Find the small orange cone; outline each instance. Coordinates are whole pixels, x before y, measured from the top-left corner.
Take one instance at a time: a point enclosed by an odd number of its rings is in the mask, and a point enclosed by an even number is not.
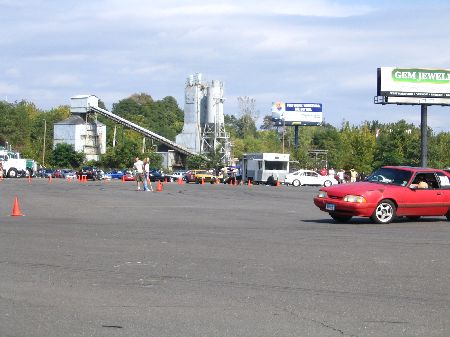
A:
[[[48,177],[48,183],[51,183],[52,181],[52,177],[50,174]]]
[[[28,183],[31,183],[31,175],[28,175]]]
[[[252,187],[252,182],[249,178],[248,183],[248,187]]]
[[[163,191],[163,187],[162,183],[158,180],[156,188],[156,192],[161,192]]]
[[[126,182],[125,181],[125,175],[122,175],[122,183]]]
[[[205,184],[204,183],[204,178],[202,176],[201,181],[201,185]]]
[[[178,180],[178,185],[183,185],[183,181],[181,177],[179,177]]]
[[[280,183],[277,179],[276,183],[276,187],[279,187],[280,185]]]
[[[14,200],[14,202],[11,216],[24,216],[21,212],[18,200],[18,199],[17,195]]]

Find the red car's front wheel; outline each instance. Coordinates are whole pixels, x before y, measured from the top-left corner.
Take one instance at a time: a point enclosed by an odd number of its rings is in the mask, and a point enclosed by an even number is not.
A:
[[[394,203],[390,200],[384,199],[386,200],[383,200],[378,204],[371,217],[372,221],[376,223],[383,224],[387,224],[391,222],[395,217],[396,213],[396,207]]]

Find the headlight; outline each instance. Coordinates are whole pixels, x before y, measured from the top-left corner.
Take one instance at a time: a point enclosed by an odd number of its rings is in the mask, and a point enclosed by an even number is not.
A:
[[[319,191],[318,196],[318,198],[326,198],[328,197],[327,192],[323,191]]]
[[[346,195],[343,200],[347,202],[358,203],[365,203],[366,201],[366,199],[365,198],[361,196],[351,195]]]

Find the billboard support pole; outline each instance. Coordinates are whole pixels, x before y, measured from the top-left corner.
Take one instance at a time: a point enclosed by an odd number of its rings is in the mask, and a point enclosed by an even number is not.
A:
[[[299,126],[297,125],[295,125],[295,130],[294,128],[295,133],[294,142],[294,147],[296,151],[298,148],[298,136]]]
[[[428,144],[427,139],[427,105],[425,104],[421,104],[421,166],[423,167],[427,167],[427,148]]]

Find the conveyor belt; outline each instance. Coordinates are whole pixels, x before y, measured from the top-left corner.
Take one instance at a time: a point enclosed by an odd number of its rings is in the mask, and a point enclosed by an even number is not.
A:
[[[97,113],[110,119],[145,136],[152,139],[157,141],[178,152],[187,155],[195,155],[196,153],[191,150],[153,132],[138,125],[123,118],[108,111],[98,107],[94,107],[90,106],[90,111]]]

